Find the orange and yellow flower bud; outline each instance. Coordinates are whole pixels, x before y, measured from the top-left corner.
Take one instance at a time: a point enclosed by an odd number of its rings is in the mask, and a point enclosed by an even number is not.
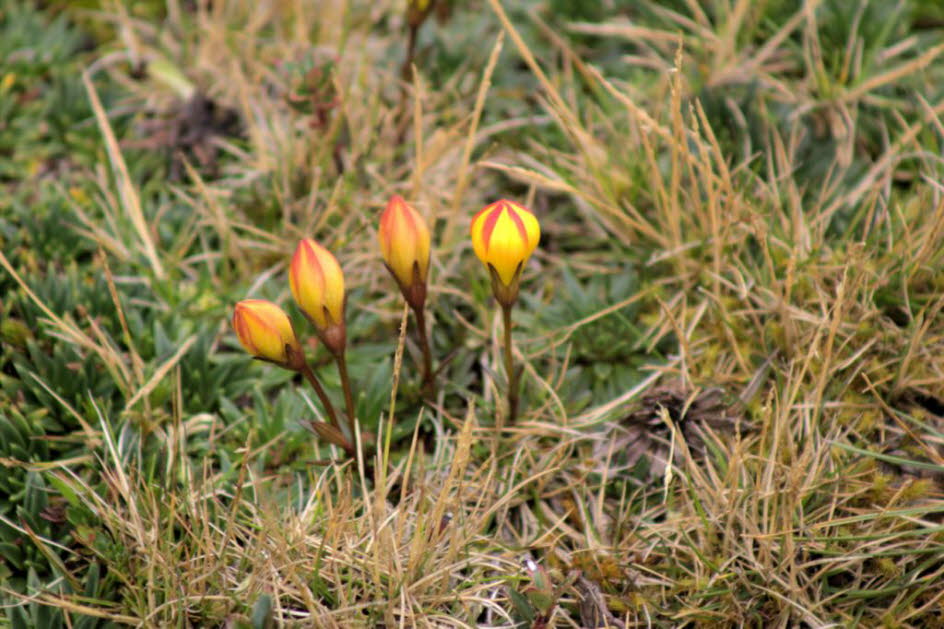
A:
[[[249,299],[238,302],[235,307],[232,323],[240,342],[247,352],[258,358],[272,362],[291,369],[300,369],[304,362],[304,355],[287,314],[278,306],[266,300]]]
[[[300,308],[318,329],[322,330],[334,325],[343,323],[344,307],[344,278],[339,264],[334,256],[326,249],[310,237],[299,242],[291,262],[289,276],[291,292]]]
[[[510,306],[516,299],[521,271],[540,240],[540,226],[534,215],[521,205],[503,199],[489,205],[482,209],[473,219],[471,225],[471,237],[474,250],[477,256],[491,272],[494,295],[503,305]]]
[[[396,280],[407,301],[413,308],[421,308],[425,300],[430,254],[430,233],[422,216],[399,196],[394,195],[389,201],[380,218],[379,239],[381,250],[386,266]]]

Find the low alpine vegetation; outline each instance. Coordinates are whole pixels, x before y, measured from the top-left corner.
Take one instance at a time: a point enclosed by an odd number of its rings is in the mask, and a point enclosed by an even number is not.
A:
[[[944,15],[936,1],[646,2],[503,1],[293,2],[143,0],[135,3],[0,0],[0,626],[23,627],[680,627],[934,627],[944,622],[944,161]]]

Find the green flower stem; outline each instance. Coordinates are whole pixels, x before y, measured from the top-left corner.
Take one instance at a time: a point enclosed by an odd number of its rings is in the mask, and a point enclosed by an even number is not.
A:
[[[517,419],[519,400],[519,386],[517,374],[514,368],[512,348],[512,334],[511,336],[512,324],[511,316],[513,304],[502,304],[503,317],[504,323],[504,356],[505,368],[508,379],[508,424],[513,425]]]
[[[321,401],[327,415],[331,423],[340,430],[339,422],[336,411],[325,391],[312,370],[307,363],[303,363],[300,371],[313,388]]]

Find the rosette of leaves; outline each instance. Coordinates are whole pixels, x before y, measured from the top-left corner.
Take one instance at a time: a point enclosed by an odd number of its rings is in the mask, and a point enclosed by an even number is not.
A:
[[[569,268],[563,267],[560,272],[562,284],[553,298],[546,304],[529,304],[529,309],[539,312],[538,317],[541,327],[552,331],[571,330],[564,346],[570,345],[570,365],[563,399],[569,399],[577,410],[594,401],[610,399],[623,393],[639,382],[644,375],[640,368],[647,364],[662,360],[661,351],[667,341],[660,342],[652,353],[648,352],[643,339],[644,329],[637,323],[642,312],[638,301],[596,318],[599,313],[631,297],[640,291],[640,283],[634,267],[628,264],[611,273],[594,275],[580,281]],[[522,321],[521,328],[529,324]]]
[[[283,62],[281,67],[287,78],[289,90],[286,96],[287,103],[296,111],[304,115],[311,116],[310,123],[311,128],[322,128],[327,125],[329,113],[340,103],[334,82],[334,75],[337,58],[322,51],[310,50],[302,54],[296,59]]]

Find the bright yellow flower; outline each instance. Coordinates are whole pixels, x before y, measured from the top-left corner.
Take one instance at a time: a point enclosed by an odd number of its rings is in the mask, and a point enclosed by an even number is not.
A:
[[[382,254],[387,267],[395,278],[408,301],[418,299],[420,307],[425,298],[430,252],[430,233],[422,216],[399,196],[394,195],[389,201],[380,218],[379,239]]]
[[[299,241],[290,266],[289,277],[291,291],[296,302],[306,315],[319,330],[323,332],[332,327],[344,325],[344,277],[336,258],[326,249],[310,238]]]
[[[534,215],[521,205],[503,199],[489,205],[482,209],[473,219],[471,225],[471,237],[474,251],[479,259],[496,274],[501,283],[506,287],[516,286],[522,269],[540,240],[540,226]]]
[[[241,344],[253,356],[295,369],[299,368],[303,362],[304,355],[295,335],[291,322],[286,314],[279,306],[264,300],[251,299],[238,302],[235,307],[232,323]]]

